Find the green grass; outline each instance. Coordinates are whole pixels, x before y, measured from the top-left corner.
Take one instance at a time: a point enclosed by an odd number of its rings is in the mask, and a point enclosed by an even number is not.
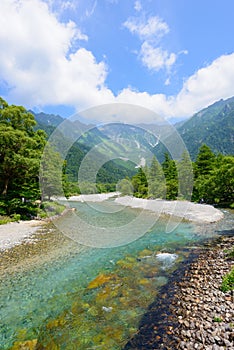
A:
[[[47,201],[49,202],[43,202],[42,209],[39,214],[41,218],[50,217],[57,215],[63,214],[61,213],[67,208],[63,205],[56,202],[51,202]]]
[[[19,221],[21,217],[20,218],[20,214],[14,214],[10,216],[0,216],[0,225],[3,225],[8,223],[13,222]]]
[[[229,272],[231,273],[229,273],[224,276],[223,275],[223,279],[220,289],[222,290],[220,291],[226,292],[232,290],[234,290],[234,266],[231,271]]]

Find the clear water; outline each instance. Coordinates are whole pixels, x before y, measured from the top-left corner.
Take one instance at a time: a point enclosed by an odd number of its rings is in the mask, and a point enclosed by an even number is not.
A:
[[[26,340],[39,339],[44,349],[104,349],[103,343],[109,349],[120,349],[131,335],[137,330],[137,323],[149,304],[153,301],[160,286],[166,282],[169,275],[189,253],[189,246],[195,245],[207,236],[201,235],[197,227],[190,223],[181,222],[172,233],[165,234],[166,218],[157,221],[153,227],[140,238],[126,245],[109,248],[94,248],[80,245],[75,242],[68,253],[61,245],[59,258],[51,261],[46,259],[37,266],[31,266],[4,277],[0,285],[0,339],[1,349],[9,349],[15,341],[22,342]],[[80,203],[73,203],[82,218],[90,221],[94,225],[114,225],[114,219],[116,226],[126,224],[139,214],[136,210],[126,209],[122,212],[117,210],[113,213],[114,203],[99,203],[91,206]],[[72,225],[72,216],[59,219],[60,223]],[[148,212],[143,212],[142,220],[150,220],[153,214]],[[107,215],[108,205],[113,215]]]

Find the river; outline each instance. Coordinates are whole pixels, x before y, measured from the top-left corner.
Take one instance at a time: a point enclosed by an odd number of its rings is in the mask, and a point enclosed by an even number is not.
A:
[[[13,349],[20,349],[22,344],[28,341],[28,348],[46,349],[121,349],[131,336],[137,332],[139,321],[149,305],[157,297],[161,286],[167,283],[168,278],[172,272],[179,268],[181,262],[187,260],[191,252],[205,240],[214,236],[220,231],[231,228],[233,224],[233,215],[226,213],[226,218],[220,224],[198,225],[187,222],[175,221],[174,229],[170,232],[166,229],[168,222],[168,217],[159,218],[143,235],[137,235],[133,240],[134,230],[134,225],[130,226],[133,232],[126,232],[126,236],[131,238],[124,243],[111,245],[103,247],[99,244],[84,245],[80,243],[58,233],[56,227],[51,229],[51,235],[56,236],[56,244],[50,244],[49,233],[40,236],[40,240],[48,240],[50,246],[48,250],[35,253],[38,258],[29,260],[25,256],[20,256],[20,268],[7,270],[1,276],[0,294],[1,318],[0,349],[9,349],[14,345]],[[142,225],[151,222],[154,214],[150,212],[127,208],[123,211],[119,210],[117,205],[111,201],[91,204],[75,202],[71,205],[76,208],[76,214],[84,221],[91,223],[94,231],[96,227],[115,227],[117,233],[119,227],[124,227],[141,215]],[[76,233],[80,232],[81,237],[85,237],[85,226],[79,227],[74,219],[74,214],[69,213],[64,217],[58,219],[59,227],[70,225]],[[96,241],[102,238],[95,236]]]

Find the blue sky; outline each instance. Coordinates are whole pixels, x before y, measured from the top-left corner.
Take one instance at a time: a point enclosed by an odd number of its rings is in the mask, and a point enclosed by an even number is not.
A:
[[[66,1],[56,0],[1,0],[0,33],[0,95],[10,103],[23,105],[34,110],[58,114],[67,117],[74,113],[88,108],[110,103],[129,103],[146,107],[171,121],[189,117],[196,112],[221,98],[225,99],[234,95],[234,23],[233,19],[234,5],[233,0],[195,0],[72,0]]]

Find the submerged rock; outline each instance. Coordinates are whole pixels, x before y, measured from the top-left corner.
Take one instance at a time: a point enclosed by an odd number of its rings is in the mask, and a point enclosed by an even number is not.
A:
[[[111,279],[114,277],[111,275],[107,275],[101,274],[99,275],[93,280],[88,284],[87,288],[90,289],[94,289],[99,287],[106,283]]]
[[[234,299],[233,290],[225,293],[220,290],[223,275],[230,271],[234,261],[229,259],[227,252],[233,249],[234,237],[222,237],[207,248],[202,249],[199,257],[193,261],[189,267],[176,273],[169,279],[169,283],[162,288],[160,299],[151,304],[147,312],[141,320],[139,329],[136,335],[125,345],[124,350],[136,349],[140,350],[163,349],[227,349],[231,350],[234,349]]]

